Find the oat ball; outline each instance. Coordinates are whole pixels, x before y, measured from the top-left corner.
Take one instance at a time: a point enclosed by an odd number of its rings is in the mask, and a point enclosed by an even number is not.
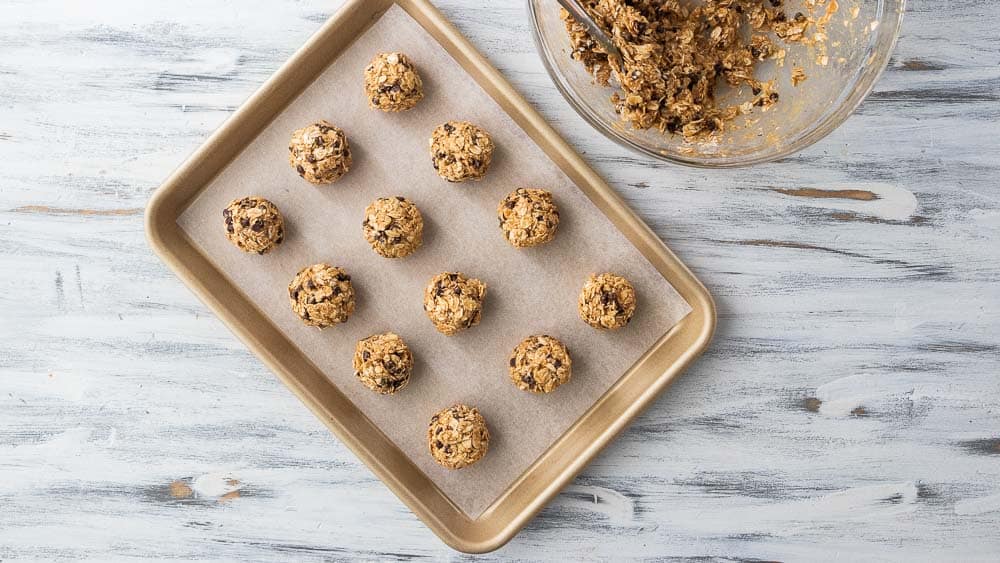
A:
[[[413,357],[408,347],[401,337],[391,332],[387,332],[370,336],[358,342],[353,359],[354,374],[365,386],[380,394],[393,394],[408,384],[413,368]]]
[[[594,328],[603,329],[618,329],[627,325],[635,312],[636,304],[636,293],[629,280],[609,272],[597,275],[591,275],[585,284],[580,294],[578,303],[579,313],[582,319]]]
[[[364,70],[365,92],[371,109],[376,109],[388,112],[397,112],[413,108],[424,96],[421,79],[413,63],[405,54],[398,52],[378,53]]]
[[[347,321],[355,307],[355,295],[350,277],[343,269],[320,263],[301,269],[288,286],[288,291],[292,309],[303,321],[306,325],[323,328]]]
[[[323,120],[294,131],[289,146],[289,162],[301,177],[314,184],[330,184],[335,182],[348,172],[352,164],[351,152],[346,135],[342,130]]]
[[[571,379],[571,361],[568,350],[558,339],[547,335],[534,335],[524,339],[513,351],[509,360],[509,371],[511,379],[519,389],[536,393],[548,393]]]
[[[365,217],[362,224],[364,237],[376,253],[387,258],[400,258],[411,254],[421,246],[424,226],[422,216],[417,206],[404,197],[398,196],[377,199],[366,208]]]
[[[498,206],[498,219],[505,238],[513,247],[522,248],[536,246],[549,242],[554,238],[560,217],[551,193],[545,190],[530,188],[519,188],[505,197]]]
[[[478,279],[468,277],[461,273],[454,272],[437,274],[426,286],[424,296],[424,310],[438,331],[446,335],[451,336],[460,331],[476,325],[480,322],[483,301],[486,295],[486,285]]]
[[[464,405],[458,404],[433,415],[428,428],[428,444],[430,452],[438,464],[450,469],[460,469],[473,464],[485,456],[488,450],[490,436],[485,420],[477,409]]]
[[[461,121],[449,121],[437,127],[434,131],[430,140],[430,149],[433,165],[439,176],[450,182],[462,182],[468,180],[479,180],[485,175],[491,163],[494,149],[493,141],[487,132],[472,123]]]
[[[263,198],[256,196],[249,196],[234,200],[222,211],[226,229],[226,236],[235,245],[242,250],[249,253],[265,254],[283,241],[284,233],[284,224],[282,215],[274,204]]]

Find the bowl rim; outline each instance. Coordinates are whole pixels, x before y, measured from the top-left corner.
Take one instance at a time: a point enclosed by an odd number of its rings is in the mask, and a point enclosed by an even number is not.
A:
[[[859,68],[857,72],[861,72],[867,67],[875,69],[868,78],[859,82],[860,88],[855,88],[838,106],[836,110],[826,115],[809,130],[794,142],[786,144],[775,152],[757,156],[742,156],[716,159],[710,158],[688,157],[681,154],[660,152],[636,142],[618,133],[603,120],[595,116],[585,104],[578,100],[573,87],[569,85],[553,62],[555,54],[543,38],[538,19],[537,11],[541,6],[541,0],[526,0],[528,15],[535,47],[550,78],[562,96],[580,117],[604,136],[622,146],[658,160],[703,169],[746,167],[780,160],[814,145],[840,127],[858,108],[867,98],[887,68],[899,39],[908,0],[886,0],[895,4],[896,17],[880,18],[877,33],[881,35],[892,32],[886,48],[877,50],[869,56],[869,62]],[[880,4],[879,14],[885,9]]]

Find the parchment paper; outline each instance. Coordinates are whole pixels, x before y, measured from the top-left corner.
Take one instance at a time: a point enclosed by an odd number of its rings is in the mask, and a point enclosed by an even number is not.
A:
[[[277,325],[451,500],[472,518],[477,517],[622,375],[661,336],[691,310],[689,305],[586,197],[417,22],[395,5],[342,55],[201,193],[178,221],[204,254]],[[303,325],[290,309],[286,286],[301,267],[320,261],[340,266],[351,273],[357,294],[357,310],[348,323],[320,331]],[[450,119],[470,120],[489,130],[498,148],[488,176],[480,182],[449,184],[435,175],[428,152],[428,138],[436,125]],[[425,431],[433,413],[458,401],[480,408],[493,435],[488,455],[476,465],[455,472],[439,467],[427,452]],[[351,171],[335,185],[315,187],[302,180],[287,163],[287,144],[292,130],[322,118],[345,129],[355,158]],[[429,278],[442,271],[462,271],[489,284],[482,324],[450,338],[436,332],[422,309],[422,291]],[[424,247],[409,257],[392,261],[375,255],[361,235],[364,207],[379,196],[405,195],[417,204],[426,220]],[[496,205],[509,191],[527,185],[552,190],[561,213],[560,229],[552,244],[520,251],[506,244],[497,226]],[[516,389],[507,375],[507,355],[522,338],[540,332],[558,337],[568,346],[573,362],[573,380],[549,395],[535,395]],[[394,396],[375,395],[354,378],[351,361],[356,340],[390,329],[406,339],[417,360],[410,385]],[[414,59],[425,85],[426,98],[410,112],[391,114],[368,110],[362,86],[363,69],[376,51],[401,50]],[[250,194],[264,196],[279,206],[287,224],[285,243],[264,257],[242,253],[225,239],[221,211],[230,200]],[[637,289],[639,307],[631,325],[618,332],[600,332],[585,325],[577,315],[576,298],[588,274],[609,270],[628,277]]]

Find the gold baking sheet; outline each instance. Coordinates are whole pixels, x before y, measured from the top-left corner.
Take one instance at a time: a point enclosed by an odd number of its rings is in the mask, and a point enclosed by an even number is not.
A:
[[[148,209],[150,239],[159,253],[270,367],[446,542],[464,551],[484,551],[501,545],[708,342],[715,319],[710,299],[696,280],[440,15],[426,2],[350,2],[157,192]],[[359,295],[357,312],[347,324],[320,331],[303,326],[289,310],[285,287],[298,268],[320,260],[341,265],[352,274]],[[427,137],[435,125],[448,119],[469,119],[490,130],[499,149],[487,179],[477,183],[449,184],[436,177],[427,157]],[[425,425],[433,412],[458,401],[476,405],[484,412],[495,438],[485,460],[460,472],[438,467],[426,452]],[[345,129],[356,155],[353,170],[336,185],[316,188],[302,181],[287,164],[287,141],[292,129],[322,117]],[[490,287],[482,324],[450,339],[435,332],[421,309],[422,287],[433,274],[454,269],[483,279]],[[373,198],[404,194],[420,206],[427,222],[425,247],[409,258],[391,261],[375,256],[359,234],[363,209]],[[553,190],[563,218],[556,241],[544,247],[518,251],[504,243],[495,222],[495,205],[511,188],[528,185]],[[556,335],[568,345],[574,358],[574,381],[550,395],[536,396],[516,390],[505,376],[508,351],[525,335],[542,332]],[[394,397],[376,396],[354,380],[349,363],[356,339],[384,330],[396,331],[408,341],[418,360],[412,384]],[[398,115],[368,111],[360,83],[361,70],[377,50],[403,50],[418,63],[428,96],[416,109]],[[230,199],[254,193],[277,203],[288,223],[286,243],[266,256],[243,255],[222,236],[221,209]],[[641,307],[630,327],[618,332],[595,332],[576,318],[575,298],[587,273],[607,270],[625,274],[637,287]]]

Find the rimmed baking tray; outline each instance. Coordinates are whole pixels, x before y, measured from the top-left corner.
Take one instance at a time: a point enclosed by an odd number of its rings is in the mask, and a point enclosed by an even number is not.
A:
[[[708,291],[656,236],[513,89],[432,5],[423,0],[351,0],[156,191],[146,210],[146,227],[151,246],[193,291],[231,328],[344,443],[445,542],[463,552],[486,552],[497,548],[509,539],[707,347],[715,327],[715,308]],[[405,11],[489,97],[541,152],[623,234],[622,244],[631,244],[690,306],[690,312],[664,333],[623,373],[505,489],[482,510],[465,510],[438,485],[440,477],[420,468],[355,401],[337,385],[337,377],[325,372],[252,297],[181,224],[190,210],[246,151],[344,52],[391,9]]]

